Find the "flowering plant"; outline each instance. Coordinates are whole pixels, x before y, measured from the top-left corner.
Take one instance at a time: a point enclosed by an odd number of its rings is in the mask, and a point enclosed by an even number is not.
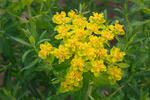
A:
[[[123,59],[125,55],[125,52],[122,52],[119,47],[114,46],[110,46],[110,45],[109,41],[112,40],[119,35],[124,35],[125,33],[123,29],[123,25],[120,25],[118,21],[116,21],[114,25],[107,25],[103,15],[103,13],[99,13],[93,12],[93,16],[90,16],[89,19],[88,19],[81,14],[77,14],[75,11],[71,10],[67,15],[66,17],[66,14],[63,10],[61,13],[57,13],[53,16],[52,21],[57,24],[57,25],[54,30],[59,33],[54,37],[58,40],[62,40],[62,42],[59,46],[58,48],[53,47],[49,42],[46,42],[40,45],[39,57],[41,57],[44,61],[48,61],[49,57],[54,56],[58,59],[59,64],[60,64],[66,60],[70,60],[70,66],[66,71],[66,75],[62,81],[61,82],[59,90],[62,93],[79,89],[81,86],[82,88],[82,82],[84,73],[90,73],[91,76],[95,77],[99,77],[104,74],[107,75],[107,79],[109,80],[111,84],[114,84],[122,78],[123,74],[122,67],[123,63]]]

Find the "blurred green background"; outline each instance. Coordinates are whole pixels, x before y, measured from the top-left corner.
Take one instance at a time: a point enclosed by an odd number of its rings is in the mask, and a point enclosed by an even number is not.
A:
[[[0,0],[0,100],[84,100],[83,97],[87,100],[150,100],[150,0]],[[54,37],[56,33],[53,30],[55,26],[51,20],[54,14],[63,10],[67,12],[71,10],[71,9],[80,11],[86,16],[90,16],[94,12],[103,12],[106,19],[108,23],[114,23],[115,20],[119,20],[122,25],[123,23],[126,35],[122,37],[120,42],[116,44],[115,40],[111,42],[115,44],[122,48],[126,53],[125,62],[130,66],[123,71],[125,71],[123,79],[114,86],[99,86],[100,84],[99,82],[96,87],[91,90],[90,94],[88,94],[84,87],[79,91],[56,95],[56,92],[59,86],[59,82],[53,73],[68,65],[63,64],[59,65],[55,62],[53,71],[49,66],[44,64],[38,56],[39,44],[45,41],[51,42],[54,46],[58,46],[60,42],[55,40]],[[63,74],[63,70],[58,74]]]

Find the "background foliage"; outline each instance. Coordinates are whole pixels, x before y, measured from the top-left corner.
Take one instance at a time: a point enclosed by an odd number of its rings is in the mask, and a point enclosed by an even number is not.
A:
[[[0,99],[3,100],[150,100],[150,61],[150,0],[0,0]],[[85,16],[90,16],[93,11],[98,12],[103,12],[106,18],[109,23],[114,23],[115,20],[119,20],[121,24],[124,24],[124,28],[126,32],[126,36],[120,37],[122,41],[118,44],[116,40],[110,42],[117,45],[124,50],[127,54],[125,60],[130,66],[125,69],[125,73],[123,78],[117,85],[111,86],[107,86],[106,82],[103,83],[97,79],[97,83],[93,88],[90,84],[84,84],[84,87],[79,91],[56,95],[57,90],[59,85],[58,77],[55,77],[54,73],[57,74],[56,71],[62,70],[59,74],[61,76],[65,72],[62,69],[66,68],[67,62],[60,65],[56,63],[53,64],[53,68],[49,65],[45,65],[38,56],[39,44],[45,41],[49,41],[56,46],[61,42],[54,39],[55,32],[53,31],[54,25],[51,20],[54,14],[62,10],[66,11],[70,11],[72,9],[76,9],[85,14]],[[86,81],[88,83],[88,78],[84,81]]]

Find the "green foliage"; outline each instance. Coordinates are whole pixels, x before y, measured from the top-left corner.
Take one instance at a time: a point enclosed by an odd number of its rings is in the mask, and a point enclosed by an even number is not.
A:
[[[59,0],[0,0],[0,80],[4,81],[0,88],[0,99],[5,100],[150,100],[150,34],[150,4],[149,0],[82,0],[63,0],[64,4],[60,3]],[[105,75],[100,76],[103,78],[94,79],[94,84],[87,78],[91,76],[86,75],[87,79],[84,80],[83,88],[79,91],[76,91],[57,95],[57,91],[59,86],[59,82],[65,75],[65,70],[69,65],[69,63],[58,64],[54,57],[50,57],[49,60],[54,63],[52,64],[47,63],[46,66],[43,61],[38,57],[39,45],[45,41],[50,41],[56,48],[60,43],[60,41],[56,41],[54,37],[56,33],[53,31],[55,26],[51,20],[53,16],[56,12],[60,12],[60,10],[69,11],[72,9],[77,9],[86,16],[90,16],[92,11],[99,12],[104,12],[105,17],[109,23],[114,23],[113,20],[119,20],[121,24],[124,24],[124,28],[126,32],[126,35],[122,37],[118,36],[120,43],[113,42],[112,40],[110,45],[116,45],[126,52],[125,61],[119,64],[124,70],[124,76],[122,80],[115,85],[110,85],[105,79]]]

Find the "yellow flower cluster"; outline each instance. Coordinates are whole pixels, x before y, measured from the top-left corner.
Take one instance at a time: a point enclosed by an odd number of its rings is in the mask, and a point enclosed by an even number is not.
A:
[[[120,25],[118,21],[113,25],[105,25],[105,20],[103,14],[104,13],[97,13],[93,12],[93,16],[90,16],[89,19],[88,19],[81,14],[76,14],[76,12],[72,10],[67,14],[63,11],[60,13],[57,12],[52,19],[53,23],[59,24],[53,29],[59,33],[55,36],[56,39],[61,40],[62,40],[62,44],[57,48],[52,47],[50,43],[46,42],[46,43],[40,45],[40,49],[39,55],[42,59],[46,59],[47,56],[51,54],[52,55],[59,59],[59,64],[65,61],[65,59],[71,59],[70,66],[67,71],[67,73],[65,79],[61,84],[60,89],[61,92],[65,92],[73,90],[80,87],[83,79],[83,74],[86,72],[91,72],[96,77],[100,76],[102,73],[106,73],[108,75],[108,79],[114,83],[119,80],[121,80],[123,73],[120,67],[115,64],[123,61],[123,57],[125,56],[125,53],[120,51],[120,49],[114,46],[111,49],[108,42],[118,35],[124,35],[125,33],[123,29],[123,25]]]
[[[121,78],[123,73],[121,69],[116,66],[112,66],[114,67],[109,67],[107,72],[109,75],[109,77],[108,77],[112,82],[113,83],[117,82],[115,81],[117,80],[121,80]]]
[[[52,48],[52,45],[48,42],[43,43],[45,44],[40,44],[40,47],[41,51],[39,52],[39,56],[43,59],[45,59],[51,54],[53,46]]]

